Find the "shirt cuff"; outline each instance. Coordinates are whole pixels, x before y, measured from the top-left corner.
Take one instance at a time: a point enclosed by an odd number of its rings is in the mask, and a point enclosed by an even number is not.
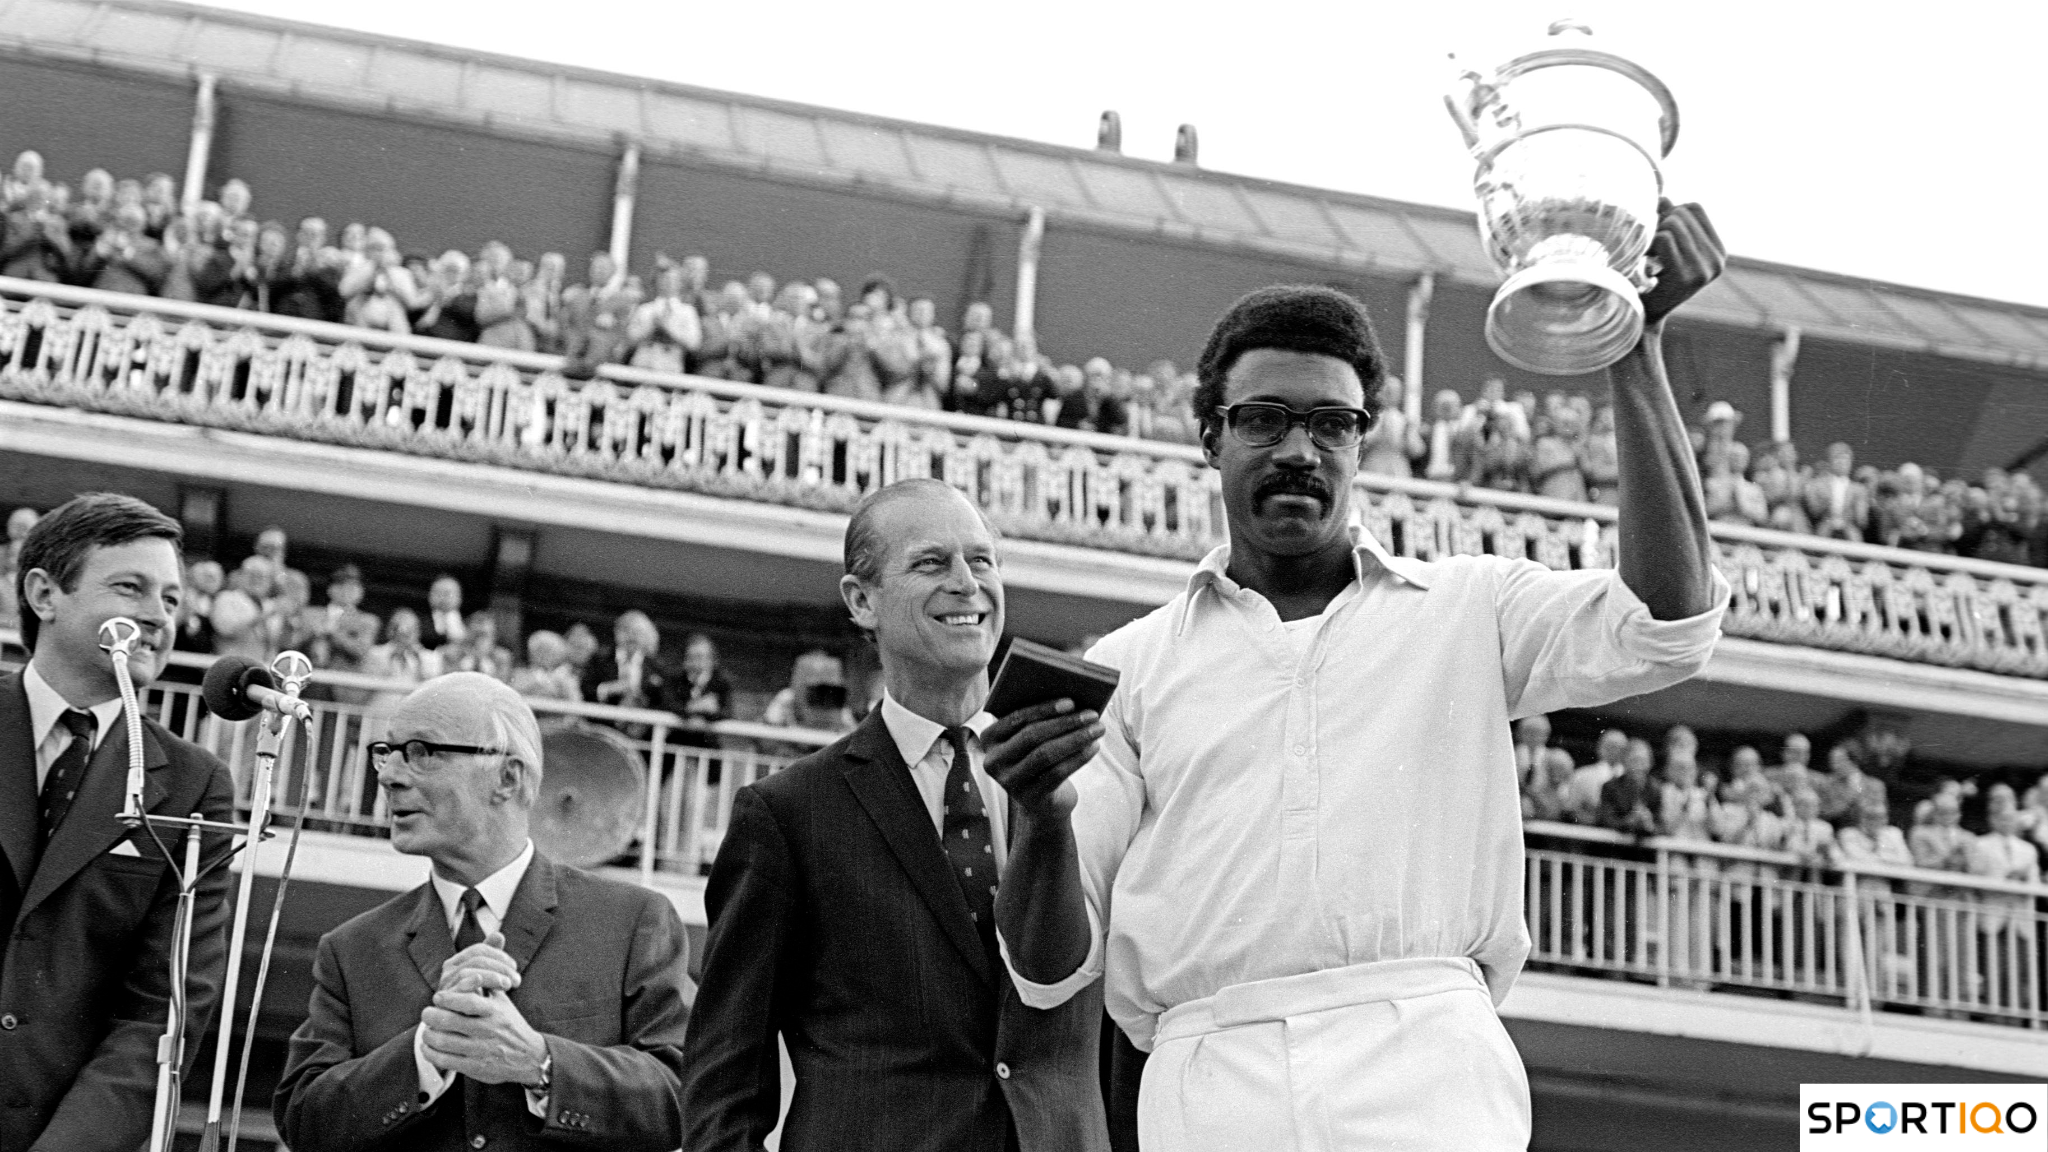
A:
[[[1711,601],[1707,610],[1693,616],[1670,620],[1657,620],[1634,590],[1621,577],[1618,570],[1610,570],[1611,596],[1619,609],[1616,633],[1620,648],[1631,657],[1655,665],[1703,665],[1711,653],[1720,634],[1720,624],[1731,599],[1732,587],[1717,567],[1710,567]]]
[[[999,927],[996,933],[1000,955],[1022,1002],[1032,1009],[1047,1010],[1060,1006],[1102,975],[1103,934],[1093,901],[1084,901],[1090,940],[1090,947],[1079,968],[1066,978],[1050,984],[1034,983],[1019,974],[1011,960],[1010,952]]]
[[[447,1089],[453,1082],[456,1074],[437,1068],[427,1058],[424,1046],[424,1024],[415,1026],[413,1048],[420,1091],[420,1105],[422,1109],[431,1106]]]
[[[543,1090],[528,1087],[524,1090],[527,1109],[533,1116],[544,1121],[548,1118],[549,1094]]]

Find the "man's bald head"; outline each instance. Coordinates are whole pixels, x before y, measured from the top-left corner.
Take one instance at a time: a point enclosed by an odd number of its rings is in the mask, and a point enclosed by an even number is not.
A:
[[[506,684],[481,672],[464,671],[446,674],[423,683],[402,701],[392,718],[392,729],[398,731],[402,722],[429,725],[452,734],[442,738],[446,741],[501,748],[525,767],[523,801],[528,808],[536,800],[543,769],[542,743],[536,716],[523,698]]]

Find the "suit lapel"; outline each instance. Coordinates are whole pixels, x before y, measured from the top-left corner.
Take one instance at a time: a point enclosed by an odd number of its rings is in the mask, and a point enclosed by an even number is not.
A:
[[[447,925],[445,912],[430,880],[413,891],[415,907],[405,926],[404,932],[408,938],[407,949],[429,990],[439,990],[442,966],[453,953],[453,940]]]
[[[44,850],[19,915],[23,916],[80,871],[93,858],[127,836],[131,830],[116,819],[123,802],[128,770],[128,733],[125,715],[93,756],[69,810]],[[153,812],[168,794],[160,775],[169,763],[168,755],[146,723],[142,729],[145,773],[144,810]],[[177,851],[174,838],[164,837]],[[188,811],[169,815],[188,816]]]
[[[536,851],[514,894],[501,927],[505,940],[505,950],[512,958],[522,973],[528,968],[535,954],[554,926],[556,902],[556,865]]]
[[[992,983],[994,977],[965,898],[940,845],[929,812],[910,778],[909,771],[876,709],[857,731],[845,752],[850,762],[843,776],[948,938],[982,980]]]
[[[38,859],[38,799],[35,778],[35,755],[26,696],[19,671],[0,675],[0,850],[14,876],[17,892],[27,892]]]

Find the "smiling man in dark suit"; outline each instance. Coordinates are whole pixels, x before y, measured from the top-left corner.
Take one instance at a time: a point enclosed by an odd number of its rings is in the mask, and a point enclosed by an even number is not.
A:
[[[274,1106],[280,1132],[296,1152],[392,1147],[408,1149],[603,1147],[613,1152],[668,1152],[681,1144],[680,1081],[682,1044],[692,996],[683,923],[667,900],[655,892],[560,865],[535,852],[528,830],[542,770],[540,733],[532,711],[509,687],[481,673],[461,672],[428,681],[403,700],[391,717],[388,740],[369,749],[389,801],[395,849],[432,860],[430,881],[334,929],[318,945],[308,1019],[295,1033]]]
[[[110,617],[127,616],[142,628],[128,664],[138,690],[165,668],[181,593],[180,526],[145,503],[116,493],[78,496],[39,521],[23,542],[17,579],[23,644],[34,654],[25,669],[0,675],[0,1000],[0,1151],[139,1147],[150,1135],[158,1040],[165,1027],[178,882],[150,835],[119,824],[128,769],[128,736],[111,658],[98,647],[98,628]],[[144,718],[145,809],[225,821],[232,817],[232,778],[218,759]],[[198,887],[189,958],[187,1037],[203,1035],[221,984],[228,873],[216,869]],[[226,840],[209,835],[203,864],[214,863]],[[164,835],[177,860],[184,858],[176,837]]]
[[[739,792],[705,894],[709,925],[702,989],[689,1035],[686,1107],[691,1152],[755,1152],[776,1124],[779,1101],[778,1036],[786,1043],[797,1081],[779,1146],[787,1152],[866,1150],[881,1152],[1096,1152],[1108,1147],[1096,1066],[1101,1004],[1096,987],[1047,1012],[1021,1003],[995,933],[994,909],[1013,829],[1030,814],[1012,809],[986,767],[1035,755],[1051,764],[1086,760],[1097,736],[1091,713],[1010,716],[992,728],[980,710],[989,688],[987,667],[1003,625],[1004,599],[993,534],[971,503],[943,482],[924,480],[894,484],[864,500],[849,524],[841,592],[856,624],[875,638],[886,687],[882,703],[848,737]]]

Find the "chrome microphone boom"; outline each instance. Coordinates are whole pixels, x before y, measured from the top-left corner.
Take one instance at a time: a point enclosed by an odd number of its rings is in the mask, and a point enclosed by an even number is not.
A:
[[[102,623],[98,631],[100,648],[108,654],[122,702],[127,738],[128,767],[123,807],[117,819],[133,825],[142,819],[142,800],[145,784],[145,772],[141,716],[129,661],[137,641],[142,638],[142,627],[129,617],[112,617]]]
[[[270,819],[275,766],[290,737],[292,719],[310,722],[310,710],[298,697],[311,675],[311,663],[301,652],[280,652],[268,669],[247,659],[228,658],[217,662],[208,672],[203,692],[209,708],[223,719],[235,721],[261,715],[256,752],[256,769],[250,795],[250,814],[221,1000],[224,1006],[205,1121],[199,1142],[200,1152],[216,1152],[221,1138],[222,1105],[232,1047],[234,1016],[256,866],[255,853]],[[267,974],[269,951],[274,944],[276,919],[281,909],[281,898],[273,907],[271,931],[267,935],[258,971]],[[260,984],[245,1027],[252,1038],[260,1006]],[[241,1075],[247,1072],[246,1043]],[[279,876],[280,887],[288,882],[288,874]],[[238,1083],[236,1101],[243,1094]]]

